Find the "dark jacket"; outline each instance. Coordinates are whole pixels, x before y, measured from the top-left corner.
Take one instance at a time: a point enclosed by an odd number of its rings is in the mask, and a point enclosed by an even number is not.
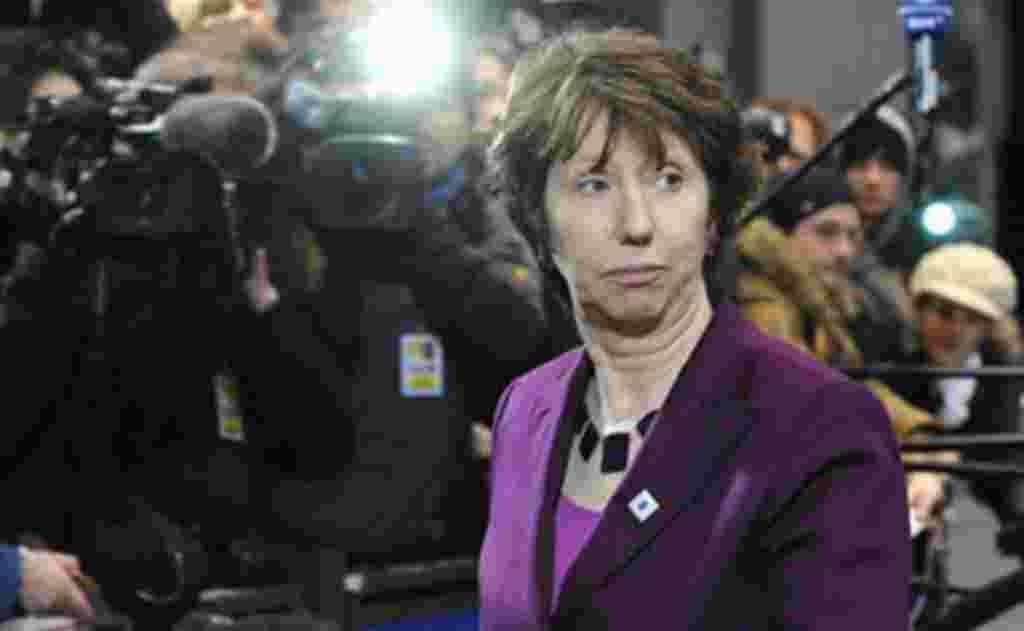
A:
[[[676,382],[644,448],[567,575],[551,616],[554,515],[572,440],[572,419],[591,369],[583,350],[572,351],[514,381],[496,409],[491,513],[479,568],[482,631],[560,629],[751,629],[904,630],[908,625],[911,563],[905,487],[895,439],[880,403],[865,389],[781,341],[762,334],[728,303],[717,305],[714,319]],[[655,512],[642,522],[634,516],[629,503],[646,491],[659,504]]]
[[[286,293],[280,304],[264,315],[252,316],[249,359],[240,364],[248,439],[262,475],[273,528],[288,536],[346,548],[371,558],[415,554],[427,548],[437,556],[447,540],[467,552],[476,550],[482,531],[483,510],[480,501],[480,466],[471,459],[470,423],[485,420],[505,385],[543,354],[547,339],[541,280],[533,254],[497,202],[469,184],[443,207],[420,210],[416,234],[358,230],[319,234],[327,256],[327,277],[322,290]],[[424,344],[429,357],[415,357],[407,343]],[[418,386],[413,372],[423,369]]]
[[[970,401],[968,420],[958,427],[946,431],[951,434],[978,434],[1015,433],[1024,431],[1021,416],[1021,398],[1024,394],[1024,379],[1016,378],[980,379]],[[996,476],[971,480],[970,487],[973,493],[994,511],[1001,522],[1024,519],[1024,483],[1009,477]],[[936,378],[925,376],[905,375],[886,377],[886,381],[894,391],[916,406],[936,414],[942,409],[943,403]],[[1018,449],[990,447],[963,451],[961,456],[968,460],[1024,464],[1024,458]],[[891,355],[888,359],[892,364],[911,366],[928,366],[928,358],[922,349],[907,353]],[[985,366],[1006,365],[989,346],[982,347],[982,361]],[[941,431],[939,426],[932,425],[932,431]]]

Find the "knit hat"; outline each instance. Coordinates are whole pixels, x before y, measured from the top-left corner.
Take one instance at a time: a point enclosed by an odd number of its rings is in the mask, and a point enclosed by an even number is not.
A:
[[[844,140],[840,148],[839,159],[843,169],[847,169],[851,164],[865,160],[880,152],[883,157],[893,162],[901,173],[906,174],[912,172],[916,159],[916,143],[914,131],[908,119],[896,109],[884,104],[876,110],[873,116],[868,117],[859,123]],[[848,114],[840,125],[844,127],[853,119],[853,114]]]
[[[916,265],[910,279],[910,292],[915,300],[923,294],[932,294],[993,319],[1000,319],[1012,313],[1017,306],[1018,281],[1009,264],[990,249],[973,243],[955,243],[941,246],[927,253]]]
[[[806,174],[794,183],[772,201],[768,214],[769,218],[786,233],[791,232],[802,220],[815,213],[835,205],[853,203],[844,177],[830,169],[816,169]],[[769,190],[774,190],[781,185],[784,178],[780,177],[773,182]]]

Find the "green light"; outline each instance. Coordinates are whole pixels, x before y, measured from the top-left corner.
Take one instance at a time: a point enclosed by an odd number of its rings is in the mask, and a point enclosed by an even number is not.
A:
[[[957,214],[952,205],[944,202],[933,202],[926,207],[922,214],[922,223],[926,231],[931,235],[935,237],[942,237],[949,236],[956,229],[958,222]]]

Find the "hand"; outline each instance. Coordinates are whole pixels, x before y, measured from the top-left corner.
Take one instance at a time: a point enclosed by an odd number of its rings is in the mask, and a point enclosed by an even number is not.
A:
[[[254,251],[250,268],[251,274],[244,282],[244,291],[252,308],[256,311],[261,313],[267,311],[278,303],[280,299],[280,294],[278,290],[271,282],[268,258],[266,249],[261,248]]]
[[[948,478],[946,474],[928,471],[911,471],[906,477],[911,526],[914,535],[922,529],[937,525],[939,515],[943,506],[948,499],[945,494],[945,484]],[[905,453],[900,456],[904,463],[928,463],[953,464],[961,461],[960,453],[955,451],[937,451],[921,453]],[[910,437],[907,442],[912,442],[914,438]]]
[[[20,546],[19,550],[22,567],[22,586],[19,596],[23,608],[28,612],[51,611],[60,611],[78,619],[89,620],[95,619],[95,614],[78,582],[88,582],[81,570],[78,559],[72,556],[55,552],[35,550]]]
[[[493,450],[493,436],[490,428],[480,422],[474,422],[471,427],[472,435],[473,452],[476,457],[481,460],[485,460],[491,457]]]
[[[945,502],[945,475],[937,473],[919,471],[907,474],[907,488],[912,534],[916,535],[920,530],[936,525],[942,507]]]
[[[993,324],[990,336],[996,351],[1005,362],[1016,363],[1024,359],[1024,344],[1019,323],[1013,316],[1008,316],[998,320]]]

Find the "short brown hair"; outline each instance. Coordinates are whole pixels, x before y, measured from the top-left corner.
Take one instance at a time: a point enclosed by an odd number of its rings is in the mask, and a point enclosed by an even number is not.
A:
[[[697,63],[684,50],[668,47],[649,34],[617,28],[604,31],[575,31],[559,35],[527,53],[515,70],[507,111],[489,152],[497,187],[510,196],[514,216],[546,267],[551,265],[551,237],[545,214],[543,196],[547,175],[554,160],[567,161],[577,151],[579,142],[594,123],[598,112],[609,111],[611,124],[603,155],[610,155],[619,132],[625,127],[636,134],[659,163],[664,161],[665,148],[658,130],[672,130],[689,144],[709,179],[712,206],[721,232],[731,231],[736,214],[747,202],[755,190],[754,148],[744,142],[738,108],[724,93],[720,78]]]

